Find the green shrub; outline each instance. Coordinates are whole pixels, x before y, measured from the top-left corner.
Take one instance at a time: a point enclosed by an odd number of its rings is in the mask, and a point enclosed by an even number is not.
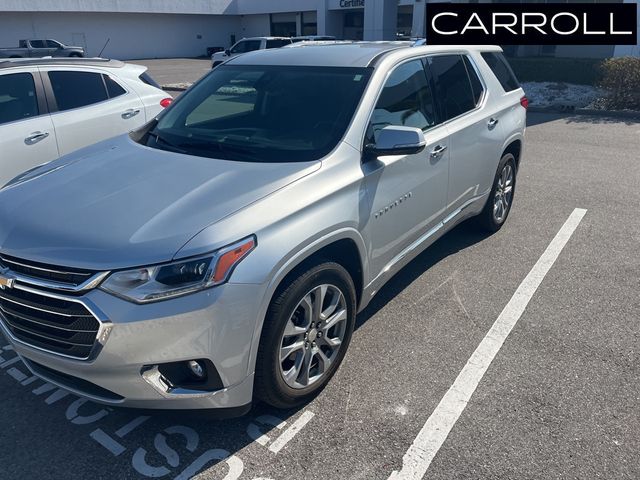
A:
[[[594,85],[599,82],[601,73],[599,66],[602,61],[601,59],[585,58],[534,57],[510,57],[509,61],[519,81],[524,82],[556,82],[589,85]]]
[[[602,88],[606,89],[608,93],[606,98],[604,99],[605,107],[611,109],[623,109],[640,110],[640,58],[630,57],[619,57],[605,60],[601,65],[602,79],[599,84]]]

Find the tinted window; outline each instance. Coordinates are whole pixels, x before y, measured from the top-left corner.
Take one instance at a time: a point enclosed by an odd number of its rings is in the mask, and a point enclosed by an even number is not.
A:
[[[286,40],[278,39],[276,40],[267,40],[266,47],[267,48],[279,48],[285,45],[292,43],[290,40]]]
[[[46,44],[44,40],[31,40],[30,43],[31,47],[34,48],[46,48]]]
[[[425,130],[435,125],[435,113],[433,96],[421,60],[414,60],[403,64],[394,69],[383,88],[372,115],[367,136],[367,143],[373,143],[381,129],[388,125],[413,127]]]
[[[261,40],[248,40],[239,42],[231,49],[231,53],[236,54],[244,53],[260,49],[261,44]]]
[[[46,44],[48,48],[58,48],[62,45],[58,42],[53,40],[46,40]]]
[[[280,66],[239,66],[225,64],[215,69],[186,93],[161,117],[156,126],[144,140],[148,146],[204,157],[255,162],[301,162],[319,159],[331,151],[343,136],[359,102],[370,76],[370,70],[365,68]]]
[[[472,88],[463,59],[461,55],[442,55],[428,58],[428,62],[434,78],[443,110],[444,120],[448,120],[458,116],[475,108],[476,104],[474,97]]]
[[[161,87],[160,86],[148,73],[144,72],[139,77],[140,80],[144,83],[150,86],[152,86],[160,89]]]
[[[108,99],[107,92],[101,75],[97,73],[85,72],[57,71],[47,73],[51,82],[58,108],[61,111],[68,110],[85,106],[104,101]]]
[[[14,74],[0,75],[0,124],[16,121],[37,116],[39,112],[38,110],[37,99],[33,77],[30,73],[18,73]]]
[[[107,75],[103,75],[108,94],[110,98],[114,98],[126,94],[126,92],[123,87],[120,86],[117,82]]]
[[[512,91],[518,89],[520,86],[516,77],[503,54],[499,52],[483,52],[482,56],[491,69],[506,92]]]
[[[475,105],[478,106],[482,98],[484,92],[484,88],[472,63],[468,56],[464,56],[464,61],[471,84],[474,97]]]

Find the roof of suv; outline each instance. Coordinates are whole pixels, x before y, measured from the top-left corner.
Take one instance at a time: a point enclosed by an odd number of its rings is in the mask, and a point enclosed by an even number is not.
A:
[[[409,49],[414,46],[414,42],[403,41],[360,42],[340,41],[310,42],[295,43],[284,48],[263,50],[250,52],[232,58],[225,63],[229,65],[280,65],[358,67],[368,67],[378,58],[389,52],[401,49]],[[495,46],[415,46],[427,53],[467,50],[500,50]]]
[[[96,66],[114,68],[121,68],[125,66],[124,62],[117,60],[113,60],[101,58],[88,58],[56,57],[54,58],[13,58],[0,60],[0,69],[27,66],[49,66],[54,65],[75,66]]]

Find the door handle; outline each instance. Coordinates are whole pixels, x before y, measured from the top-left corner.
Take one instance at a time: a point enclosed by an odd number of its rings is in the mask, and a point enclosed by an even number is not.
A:
[[[140,109],[129,109],[122,113],[121,117],[124,119],[128,119],[133,117],[139,114],[140,113]]]
[[[447,149],[447,146],[437,145],[431,152],[430,154],[431,158],[437,158],[441,156]]]
[[[24,143],[28,145],[32,145],[37,143],[45,139],[49,136],[49,132],[42,132],[38,131],[33,133],[24,139]]]
[[[491,118],[488,123],[488,128],[491,129],[495,127],[498,124],[499,120],[494,118]]]

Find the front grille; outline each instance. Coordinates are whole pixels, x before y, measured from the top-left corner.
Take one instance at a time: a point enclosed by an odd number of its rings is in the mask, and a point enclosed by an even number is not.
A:
[[[6,327],[16,339],[38,348],[80,359],[88,358],[95,343],[101,324],[88,309],[80,302],[53,297],[46,294],[24,289],[17,287],[9,289],[0,289],[0,310]]]
[[[98,272],[87,270],[53,266],[34,262],[26,261],[5,255],[0,255],[0,268],[5,267],[16,273],[45,281],[50,281],[68,284],[71,286],[77,286],[82,284],[94,276]]]

